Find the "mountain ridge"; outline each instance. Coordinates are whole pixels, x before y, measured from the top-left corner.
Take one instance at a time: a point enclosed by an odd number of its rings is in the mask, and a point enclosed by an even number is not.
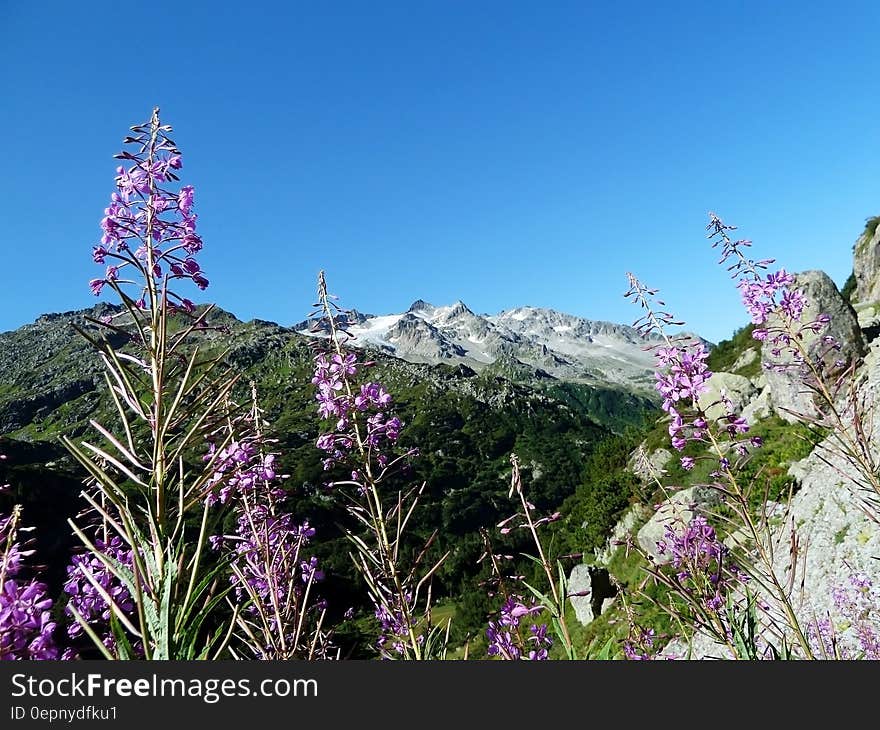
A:
[[[381,315],[350,311],[346,319],[346,328],[353,346],[375,349],[407,361],[427,364],[454,363],[482,371],[500,362],[507,363],[515,370],[531,369],[538,376],[549,376],[565,381],[623,388],[653,395],[654,358],[649,348],[664,341],[658,335],[644,337],[632,326],[601,320],[592,320],[545,307],[519,306],[493,314],[477,314],[459,299],[448,305],[437,306],[417,298],[405,312]],[[293,326],[294,330],[306,335],[315,335],[314,321],[306,320]],[[685,332],[687,337],[699,340],[711,348],[712,343]]]

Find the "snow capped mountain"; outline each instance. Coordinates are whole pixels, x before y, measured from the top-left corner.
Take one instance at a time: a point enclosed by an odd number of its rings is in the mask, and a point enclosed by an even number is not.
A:
[[[464,364],[478,371],[489,368],[519,372],[531,371],[534,375],[604,385],[612,384],[649,392],[653,390],[653,354],[644,349],[646,345],[657,344],[657,340],[644,340],[633,327],[607,322],[589,320],[543,308],[520,307],[492,315],[477,315],[461,301],[445,306],[435,306],[420,299],[414,302],[405,313],[380,316],[353,313],[348,329],[354,345],[376,348],[410,362]]]

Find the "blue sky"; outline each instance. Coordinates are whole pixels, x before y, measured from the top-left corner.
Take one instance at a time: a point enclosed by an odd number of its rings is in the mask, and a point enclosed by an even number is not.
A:
[[[773,256],[790,271],[822,267],[841,285],[851,270],[851,248],[867,217],[880,213],[880,54],[876,53],[880,8],[876,3],[401,2],[349,3],[20,3],[0,1],[0,133],[4,142],[0,197],[4,261],[0,290],[0,330],[13,329],[45,312],[76,309],[94,303],[86,282],[100,272],[89,256],[113,182],[115,154],[129,125],[145,120],[158,103],[184,154],[183,181],[194,185],[205,248],[200,259],[212,283],[200,300],[212,301],[242,317],[293,323],[308,314],[319,268],[346,305],[377,314],[401,310],[418,297],[440,304],[462,298],[475,311],[490,312],[521,305],[545,306],[588,317],[629,323],[638,313],[622,296],[628,269],[662,291],[668,304],[696,332],[717,341],[748,320],[704,236],[707,210],[715,210],[755,243],[756,256]]]

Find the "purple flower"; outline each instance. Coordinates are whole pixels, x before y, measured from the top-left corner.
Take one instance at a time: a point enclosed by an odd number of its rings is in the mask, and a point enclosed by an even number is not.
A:
[[[0,660],[52,660],[58,658],[58,650],[54,642],[53,635],[56,625],[51,617],[52,601],[48,596],[45,584],[34,580],[23,584],[12,578],[8,578],[0,590]]]
[[[352,376],[357,374],[358,367],[356,355],[352,354],[342,355],[337,353],[332,356],[327,368],[330,373],[335,374]]]
[[[315,397],[318,403],[318,413],[322,419],[335,420],[335,430],[318,436],[316,447],[330,455],[324,462],[325,469],[329,469],[335,464],[346,459],[358,443],[368,448],[379,466],[384,468],[389,462],[389,454],[382,450],[398,441],[403,423],[396,416],[389,417],[388,412],[392,404],[392,397],[381,384],[373,382],[364,383],[358,387],[353,381],[361,367],[355,355],[334,353],[333,355],[319,354],[315,359],[315,370],[311,381],[316,387]],[[363,432],[356,432],[354,424],[356,419],[366,427]],[[348,392],[357,392],[353,397],[349,397]]]
[[[547,660],[548,650],[552,645],[552,640],[548,635],[547,624],[532,624],[529,629],[529,633],[524,642],[519,632],[521,618],[543,612],[543,607],[534,603],[527,606],[521,596],[512,595],[506,599],[496,620],[490,621],[486,632],[489,643],[487,651],[489,656],[509,660],[525,659],[534,660]]]
[[[149,182],[147,174],[137,164],[128,170],[121,166],[117,168],[117,173],[116,182],[121,198],[125,203],[129,203],[131,198],[138,193],[144,194],[149,192]]]
[[[232,534],[211,536],[210,541],[213,550],[223,550],[231,562],[232,572],[229,579],[249,625],[261,629],[248,631],[247,647],[260,659],[282,659],[301,658],[310,651],[302,644],[309,639],[300,633],[307,613],[319,609],[312,586],[325,578],[316,557],[303,558],[302,553],[316,532],[307,521],[298,524],[293,515],[280,507],[287,495],[276,482],[286,476],[278,474],[275,454],[265,452],[265,442],[254,435],[231,439],[222,449],[210,442],[203,460],[211,464],[212,473],[205,500],[208,505],[227,504],[233,507],[236,520]]]
[[[717,612],[723,608],[725,592],[733,583],[744,582],[748,579],[737,566],[728,560],[729,550],[717,537],[715,530],[702,516],[696,516],[687,525],[674,527],[666,524],[663,540],[657,542],[657,551],[670,557],[670,565],[676,572],[676,580],[686,584],[688,590],[711,611]]]
[[[866,573],[856,572],[850,576],[849,585],[838,585],[831,591],[834,604],[834,613],[825,619],[818,621],[815,626],[811,626],[810,639],[815,648],[829,658],[857,659],[880,660],[880,593]]]
[[[806,304],[806,300],[801,292],[797,290],[786,290],[783,294],[780,304],[780,308],[786,316],[792,320],[799,320]]]
[[[62,588],[69,598],[65,613],[73,618],[74,607],[111,650],[115,649],[115,641],[110,627],[111,607],[102,594],[87,576],[91,575],[104,592],[112,599],[116,608],[129,618],[134,618],[135,604],[128,588],[123,585],[96,554],[87,552],[74,556],[67,570],[67,579]],[[95,540],[95,547],[110,561],[131,571],[133,567],[133,553],[118,536],[113,536],[109,541]],[[79,622],[72,619],[68,625],[67,633],[70,638],[77,638],[83,634],[83,629]]]
[[[100,245],[93,248],[93,260],[102,265],[108,253],[113,252],[119,262],[106,276],[104,282],[117,280],[117,269],[130,265],[136,268],[142,276],[140,297],[131,297],[139,301],[153,301],[146,290],[154,285],[150,280],[161,278],[163,271],[170,270],[174,278],[191,278],[200,289],[208,287],[208,280],[191,258],[202,248],[202,241],[196,233],[196,215],[192,210],[194,189],[188,185],[175,192],[160,185],[177,180],[175,172],[182,168],[182,160],[159,121],[156,112],[147,125],[152,133],[125,140],[136,149],[121,154],[131,165],[117,167],[116,186],[101,223],[102,235]],[[97,296],[102,288],[101,280],[93,280],[89,287]],[[131,247],[138,249],[134,257],[130,253]],[[169,151],[168,155],[159,155],[160,151]],[[185,251],[187,261],[179,255]],[[130,247],[131,240],[138,245]],[[177,294],[171,293],[177,299],[181,298]]]
[[[182,186],[178,195],[178,207],[180,212],[183,217],[190,215],[193,203],[194,195],[194,189],[192,185]]]
[[[20,544],[15,541],[17,517],[15,512],[11,517],[0,517],[0,599],[0,660],[53,660],[58,658],[58,649],[54,640],[55,622],[52,618],[53,600],[49,597],[46,585],[36,580],[24,581],[19,578],[19,573],[23,566],[23,559],[32,554],[33,550],[22,550]]]
[[[705,362],[709,354],[701,344],[690,349],[674,348],[666,353],[662,361],[666,363],[667,371],[654,374],[657,381],[655,387],[663,397],[663,408],[667,413],[674,414],[675,406],[679,401],[692,402],[708,389],[707,382],[712,374]]]
[[[649,661],[654,659],[655,649],[654,650],[655,632],[652,628],[644,629],[636,627],[631,627],[631,637],[624,642],[624,654],[626,659],[632,661]],[[632,636],[632,629],[636,631],[635,636]]]
[[[236,496],[251,494],[256,488],[270,489],[269,483],[276,479],[275,462],[275,454],[262,454],[258,445],[252,440],[233,441],[218,452],[214,443],[210,443],[206,454],[202,457],[204,461],[212,462],[213,470],[205,497],[205,501],[209,506],[217,503],[225,504]]]
[[[300,565],[302,582],[307,583],[311,581],[317,582],[323,580],[324,576],[324,572],[317,569],[318,561],[316,557],[312,556],[308,561],[303,561]]]
[[[406,648],[410,638],[410,632],[417,632],[408,617],[412,615],[414,607],[412,603],[412,594],[408,592],[404,595],[405,606],[400,603],[400,598],[385,596],[385,600],[378,602],[374,601],[374,614],[380,625],[380,632],[376,643],[376,647],[383,658],[390,658],[394,655],[406,656]],[[420,643],[424,641],[423,633],[416,638]]]

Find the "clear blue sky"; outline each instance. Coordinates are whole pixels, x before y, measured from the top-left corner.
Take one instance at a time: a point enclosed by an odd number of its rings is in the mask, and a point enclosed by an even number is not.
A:
[[[622,297],[627,269],[663,290],[667,302],[696,332],[717,341],[748,319],[703,235],[707,211],[715,210],[755,241],[756,254],[774,256],[791,271],[822,267],[841,285],[851,270],[851,248],[867,217],[880,212],[880,4],[868,3],[698,2],[362,2],[356,3],[0,2],[0,130],[2,134],[0,330],[13,329],[47,311],[64,311],[93,304],[86,282],[100,272],[89,256],[113,182],[116,152],[129,125],[144,120],[158,103],[184,154],[183,181],[194,185],[210,288],[202,296],[239,315],[292,323],[308,314],[319,268],[346,304],[371,313],[399,312],[419,297],[439,304],[462,298],[474,311],[491,312],[520,305],[545,306],[588,317],[629,323],[637,313]]]

